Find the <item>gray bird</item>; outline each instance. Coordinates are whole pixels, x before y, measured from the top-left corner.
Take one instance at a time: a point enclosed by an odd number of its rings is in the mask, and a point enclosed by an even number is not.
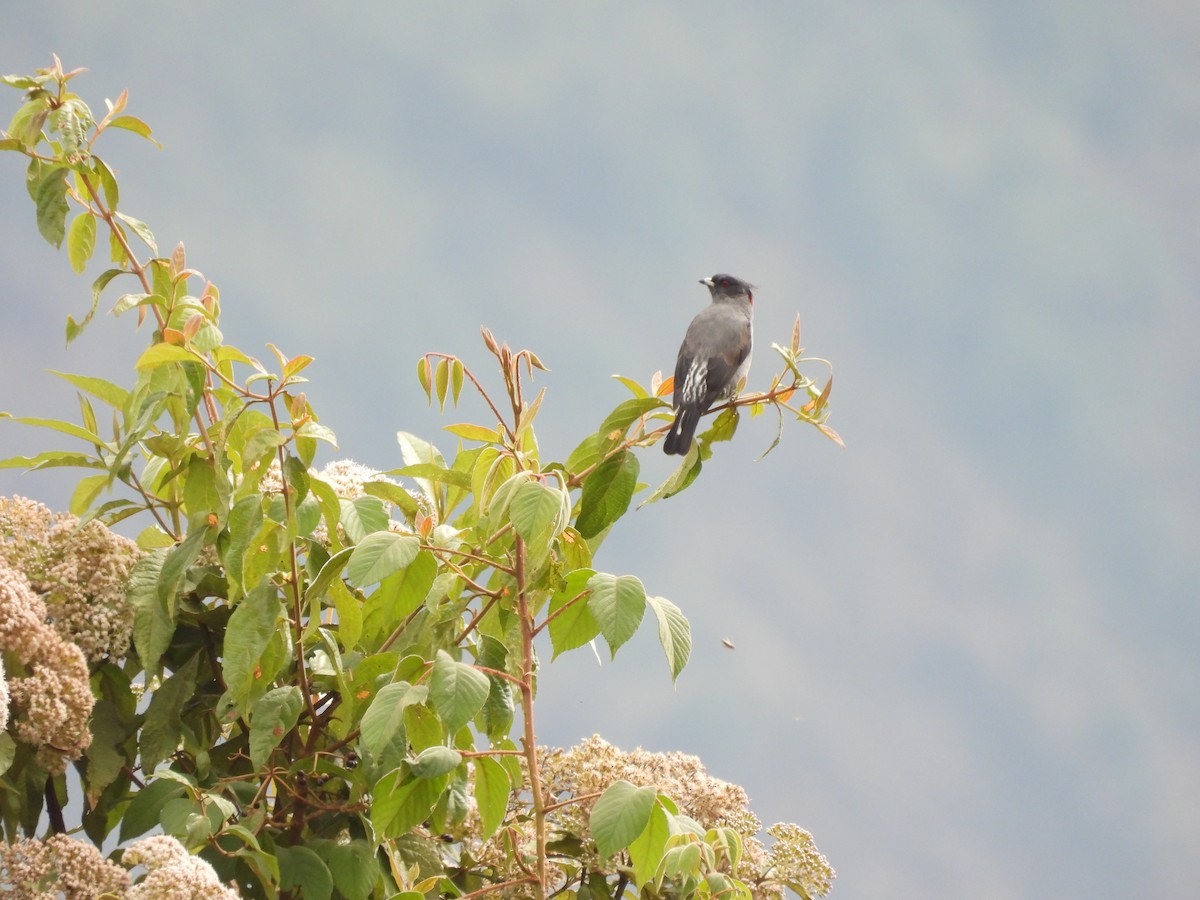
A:
[[[695,317],[689,326],[679,351],[674,378],[674,412],[676,417],[664,442],[664,451],[668,454],[685,455],[690,448],[700,417],[718,400],[730,399],[750,367],[752,344],[752,286],[728,274],[717,274],[699,281],[710,289],[712,303]]]

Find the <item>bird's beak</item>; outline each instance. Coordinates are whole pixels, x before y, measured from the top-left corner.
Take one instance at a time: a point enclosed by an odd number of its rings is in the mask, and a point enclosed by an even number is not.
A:
[[[713,286],[713,282],[712,277],[706,277],[699,280],[699,283],[703,284],[711,288]]]

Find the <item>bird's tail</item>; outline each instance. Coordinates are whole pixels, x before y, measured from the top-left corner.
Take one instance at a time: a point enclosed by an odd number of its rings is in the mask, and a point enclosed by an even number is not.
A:
[[[671,455],[685,455],[689,451],[700,416],[700,410],[693,407],[683,407],[677,415],[664,441],[663,447],[666,454]]]

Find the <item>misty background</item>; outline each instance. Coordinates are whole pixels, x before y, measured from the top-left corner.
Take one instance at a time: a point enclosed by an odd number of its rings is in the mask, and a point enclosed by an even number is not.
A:
[[[724,271],[758,284],[753,388],[765,387],[798,311],[809,353],[833,361],[832,420],[847,449],[798,424],[764,461],[753,461],[774,438],[775,417],[746,418],[687,493],[627,516],[595,562],[679,603],[693,625],[694,658],[673,688],[651,625],[603,668],[585,649],[550,663],[540,686],[539,739],[567,746],[596,731],[618,746],[698,753],[715,776],[745,785],[763,822],[794,821],[810,830],[839,873],[832,897],[1194,897],[1200,880],[1200,609],[1199,363],[1200,9],[1196,4],[1009,0],[643,4],[35,4],[18,0],[0,12],[0,70],[23,74],[52,61],[91,69],[72,84],[97,114],[124,89],[165,150],[114,130],[97,147],[122,180],[122,209],[151,225],[163,254],[183,239],[190,263],[220,287],[226,340],[255,356],[313,354],[308,398],[340,440],[343,455],[384,470],[402,465],[393,434],[406,429],[455,449],[442,424],[488,418],[472,396],[443,417],[427,408],[414,368],[425,350],[456,353],[496,387],[477,329],[536,352],[550,368],[539,430],[544,459],[562,458],[628,393],[608,376],[670,372],[686,323],[709,299],[697,278]],[[150,336],[104,314],[66,351],[64,318],[85,312],[101,259],[81,277],[37,233],[18,155],[0,153],[0,411],[75,419],[75,393],[47,368],[133,381],[132,362]],[[58,474],[0,471],[0,494],[22,493],[64,510],[72,483]],[[0,421],[0,458],[69,445],[69,438]],[[674,468],[657,447],[642,453],[642,480],[655,485]],[[21,98],[4,88],[1,125]]]

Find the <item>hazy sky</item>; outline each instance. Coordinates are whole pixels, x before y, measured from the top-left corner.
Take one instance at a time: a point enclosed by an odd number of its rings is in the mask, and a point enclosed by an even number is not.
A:
[[[624,395],[612,372],[641,378],[670,367],[687,321],[708,299],[696,279],[723,270],[757,283],[754,387],[763,385],[799,311],[809,352],[834,361],[833,421],[848,449],[795,426],[766,460],[753,462],[774,436],[770,417],[745,422],[689,493],[632,515],[597,560],[678,603],[693,622],[695,656],[674,690],[649,628],[609,666],[582,652],[553,662],[541,683],[540,738],[566,745],[596,731],[619,745],[697,752],[715,775],[746,786],[763,821],[798,821],[840,871],[833,897],[1192,897],[1200,880],[1200,750],[1198,394],[1199,390],[1200,12],[1184,3],[987,2],[534,5],[9,3],[0,32],[0,69],[24,73],[58,56],[92,71],[75,84],[94,110],[125,88],[165,149],[113,134],[104,153],[121,172],[123,205],[221,287],[225,336],[251,354],[269,342],[316,357],[309,396],[347,455],[382,469],[400,465],[393,432],[405,428],[453,448],[441,425],[483,414],[471,405],[443,419],[426,409],[413,371],[424,350],[444,350],[486,367],[478,326],[544,359],[543,451],[562,458]],[[129,379],[140,336],[107,315],[66,352],[62,322],[87,307],[90,283],[37,235],[17,156],[0,155],[0,271],[4,271],[0,410],[72,417],[75,397],[47,368]],[[66,505],[64,481],[2,470],[0,489]],[[0,457],[43,449],[46,437],[11,424],[0,427]],[[647,482],[667,476],[672,465],[655,449],[642,459]]]

